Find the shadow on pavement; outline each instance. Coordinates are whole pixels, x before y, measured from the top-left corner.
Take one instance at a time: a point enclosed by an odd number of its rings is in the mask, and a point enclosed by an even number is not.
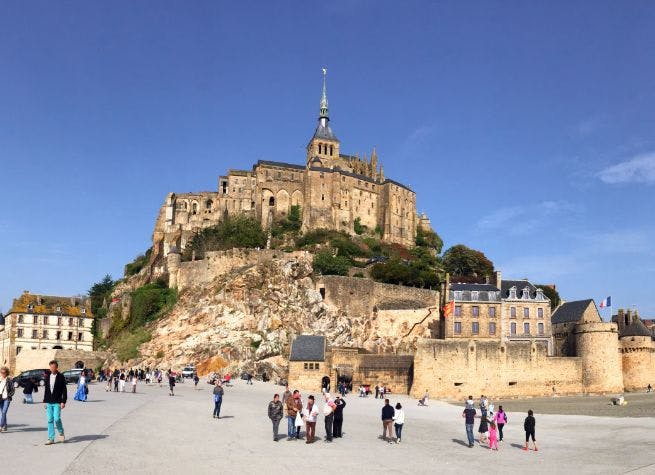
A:
[[[80,442],[93,441],[101,439],[107,438],[108,436],[104,434],[92,434],[88,435],[74,436],[66,439],[66,443],[76,443]]]
[[[48,429],[45,427],[27,427],[19,429],[14,430],[10,428],[10,432],[32,432],[45,431]]]
[[[511,443],[513,444],[509,444],[513,447],[521,449],[525,446],[515,443]]]
[[[235,417],[233,416],[229,416],[229,415],[227,416],[220,416],[219,419],[230,419]]]
[[[463,446],[468,447],[469,444],[468,443],[464,441],[459,439],[455,439],[453,438],[452,440],[453,442]]]

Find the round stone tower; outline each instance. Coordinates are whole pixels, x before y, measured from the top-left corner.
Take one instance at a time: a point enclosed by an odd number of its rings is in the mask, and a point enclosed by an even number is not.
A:
[[[169,279],[168,284],[169,288],[177,288],[178,282],[178,276],[181,260],[181,255],[175,246],[172,246],[166,258],[166,268],[168,273]]]
[[[655,384],[655,350],[651,333],[645,326],[639,318],[638,314],[632,318],[632,322],[625,326],[621,332],[620,339],[624,384],[626,390],[641,390],[646,388],[648,384]]]
[[[621,356],[619,349],[618,329],[616,324],[604,322],[577,323],[574,330],[576,345],[576,354],[582,359],[582,384],[584,393],[597,393],[622,392],[624,388],[623,383]]]

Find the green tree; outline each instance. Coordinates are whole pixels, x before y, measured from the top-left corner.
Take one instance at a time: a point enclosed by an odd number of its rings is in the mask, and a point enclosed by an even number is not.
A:
[[[540,285],[536,285],[536,287],[542,289],[545,296],[550,299],[550,303],[551,309],[555,309],[560,304],[561,300],[560,296],[557,290],[550,286],[541,284]]]
[[[366,226],[361,224],[361,220],[358,216],[354,221],[354,231],[357,235],[361,235],[362,234],[367,230]]]
[[[106,300],[110,295],[114,288],[116,283],[109,274],[106,274],[102,280],[93,284],[88,292],[91,302],[91,310],[95,317],[98,313],[98,312],[102,307]]]
[[[435,232],[431,230],[427,231],[423,230],[421,227],[417,227],[417,231],[415,240],[415,244],[420,247],[427,247],[431,248],[435,250],[437,254],[441,253],[443,246],[443,241],[439,235]]]
[[[152,252],[152,248],[149,248],[145,253],[137,256],[132,262],[125,265],[124,270],[125,278],[136,274],[140,272],[148,263]]]
[[[480,251],[475,250],[461,244],[458,244],[448,249],[443,256],[443,262],[445,270],[453,276],[472,277],[481,277],[492,274],[494,269],[493,263]]]
[[[350,260],[346,257],[338,255],[334,256],[330,250],[323,250],[314,255],[313,262],[313,267],[315,272],[325,275],[340,275],[344,276],[347,275],[351,264]]]

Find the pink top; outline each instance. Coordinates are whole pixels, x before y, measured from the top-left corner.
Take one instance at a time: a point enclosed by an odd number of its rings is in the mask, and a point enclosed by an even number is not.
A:
[[[489,435],[490,439],[496,439],[497,437],[497,429],[490,426],[489,427]]]
[[[506,417],[504,412],[497,412],[494,416],[494,422],[502,424],[505,424],[506,422]]]

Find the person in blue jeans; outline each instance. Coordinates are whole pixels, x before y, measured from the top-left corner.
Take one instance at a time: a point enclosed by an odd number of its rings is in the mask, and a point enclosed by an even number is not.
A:
[[[48,427],[48,439],[45,445],[50,445],[54,444],[55,434],[55,425],[61,439],[61,443],[65,441],[64,430],[61,418],[61,410],[64,409],[67,401],[67,390],[65,377],[58,371],[58,364],[55,359],[49,362],[50,373],[45,381],[44,402],[47,415]]]
[[[469,448],[474,447],[474,438],[473,429],[475,421],[476,411],[473,405],[467,403],[466,407],[462,413],[462,417],[465,418],[465,424]],[[472,399],[469,395],[469,401]]]
[[[12,380],[9,376],[9,369],[3,366],[0,370],[0,412],[1,410],[0,419],[0,432],[7,432],[7,414],[14,392],[14,385]]]

